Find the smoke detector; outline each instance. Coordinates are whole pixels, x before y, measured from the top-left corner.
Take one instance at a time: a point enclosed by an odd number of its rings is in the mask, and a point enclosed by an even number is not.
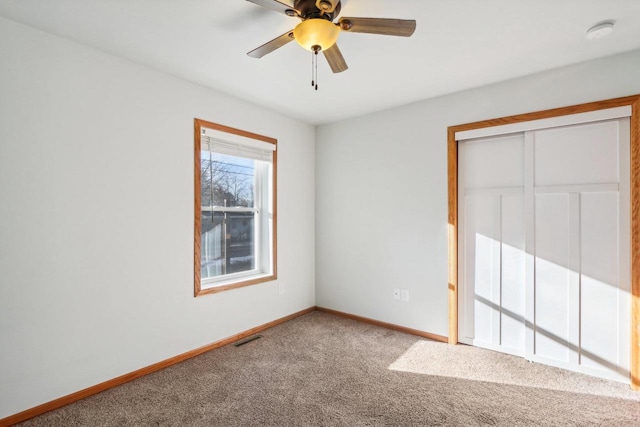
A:
[[[593,26],[586,31],[586,38],[590,40],[600,39],[612,33],[614,28],[614,21],[603,21]]]

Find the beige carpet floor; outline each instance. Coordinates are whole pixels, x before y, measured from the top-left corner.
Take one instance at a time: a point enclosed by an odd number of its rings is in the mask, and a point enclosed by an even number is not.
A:
[[[520,358],[462,345],[452,346],[318,312],[314,312],[261,333],[262,338],[240,347],[227,346],[25,422],[26,426],[406,426],[640,426],[640,393],[632,392],[628,386],[529,362]]]

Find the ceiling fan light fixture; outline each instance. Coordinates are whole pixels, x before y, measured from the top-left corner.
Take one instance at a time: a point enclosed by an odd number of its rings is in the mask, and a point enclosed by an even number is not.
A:
[[[321,51],[325,51],[335,44],[339,36],[340,32],[339,27],[326,19],[318,18],[314,18],[303,21],[297,25],[293,31],[295,39],[304,49],[311,51],[315,51],[319,45]]]

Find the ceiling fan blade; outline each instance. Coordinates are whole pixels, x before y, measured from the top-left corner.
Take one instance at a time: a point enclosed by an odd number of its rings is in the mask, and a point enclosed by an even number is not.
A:
[[[333,46],[323,52],[325,57],[331,68],[334,73],[339,73],[347,70],[348,67],[340,50],[337,44],[334,44]]]
[[[385,35],[390,35],[408,37],[414,33],[416,26],[416,20],[389,19],[381,18],[341,18],[339,21],[340,26],[343,31],[359,33],[365,33]]]
[[[299,16],[300,12],[295,9],[291,6],[287,4],[280,2],[276,0],[246,0],[255,4],[275,11],[281,13],[283,13],[289,16]]]
[[[253,50],[247,53],[248,56],[255,58],[260,58],[285,45],[294,39],[293,30],[291,30],[276,38]]]

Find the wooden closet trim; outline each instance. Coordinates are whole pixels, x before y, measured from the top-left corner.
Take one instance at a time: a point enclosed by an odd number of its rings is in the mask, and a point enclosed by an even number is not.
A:
[[[449,300],[449,330],[448,343],[458,344],[458,223],[458,142],[455,138],[456,132],[530,121],[624,106],[631,106],[632,111],[630,119],[630,180],[631,228],[630,232],[631,248],[631,338],[630,377],[631,389],[640,390],[640,95],[625,97],[517,115],[448,127],[448,278]]]

